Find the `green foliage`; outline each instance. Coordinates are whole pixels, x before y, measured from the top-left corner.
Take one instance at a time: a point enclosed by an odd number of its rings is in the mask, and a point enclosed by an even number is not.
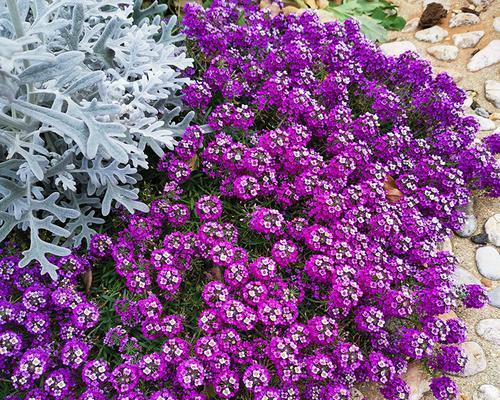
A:
[[[397,7],[393,4],[391,4],[384,0],[346,0],[339,6],[331,5],[324,10],[331,13],[338,19],[342,21],[352,17],[359,21],[362,30],[365,35],[373,41],[384,42],[387,40],[387,30],[400,30],[405,26],[406,22],[403,18],[397,15]]]

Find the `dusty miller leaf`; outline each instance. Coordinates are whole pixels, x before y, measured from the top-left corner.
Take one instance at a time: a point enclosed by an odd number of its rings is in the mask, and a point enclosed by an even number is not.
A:
[[[180,109],[179,93],[189,80],[181,76],[181,71],[192,65],[192,60],[186,58],[182,35],[175,34],[175,17],[164,23],[156,14],[165,10],[166,6],[155,3],[143,10],[141,0],[20,0],[15,3],[25,36],[17,37],[13,19],[4,1],[0,1],[0,240],[4,240],[16,228],[29,232],[30,246],[23,254],[22,266],[37,261],[44,272],[55,278],[57,272],[49,257],[69,254],[68,247],[87,243],[94,231],[93,226],[104,222],[100,215],[108,215],[117,204],[129,211],[146,211],[147,207],[139,201],[138,190],[135,186],[140,177],[138,168],[148,168],[146,150],[148,146],[158,154],[173,147],[193,116]]]

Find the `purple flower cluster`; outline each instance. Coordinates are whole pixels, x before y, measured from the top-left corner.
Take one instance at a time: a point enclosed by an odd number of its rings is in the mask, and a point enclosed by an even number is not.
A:
[[[5,254],[0,261],[0,372],[24,398],[202,400],[215,396],[223,399],[252,397],[257,400],[328,399],[349,400],[351,388],[358,383],[375,382],[387,400],[407,400],[410,390],[402,378],[410,361],[418,360],[436,372],[460,373],[466,361],[458,345],[466,339],[463,321],[442,317],[456,306],[480,307],[488,301],[480,286],[455,287],[451,279],[456,259],[437,245],[463,222],[462,208],[475,186],[500,194],[499,168],[486,146],[475,141],[477,123],[460,111],[465,95],[446,74],[433,75],[428,63],[409,53],[397,58],[387,57],[361,35],[356,22],[322,24],[314,13],[274,17],[251,0],[215,0],[207,10],[194,3],[186,5],[184,21],[188,44],[203,65],[185,92],[184,102],[200,111],[200,126],[190,126],[175,151],[164,156],[157,167],[167,178],[162,197],[151,202],[151,213],[122,217],[125,227],[111,237],[95,234],[89,250],[98,268],[112,260],[121,289],[112,311],[107,308],[103,325],[96,328],[100,310],[76,290],[77,278],[89,267],[85,259],[73,255],[59,259],[61,279],[53,283],[17,266],[18,258]],[[438,400],[457,399],[457,385],[445,376],[433,379],[431,389]],[[97,356],[105,346],[115,353],[108,361]],[[100,332],[89,340],[85,333],[94,328]]]
[[[78,277],[90,268],[89,262],[85,258],[74,255],[59,258],[56,262],[59,268],[59,281],[52,281],[46,276],[39,275],[39,266],[20,267],[16,256],[7,255],[10,250],[7,246],[0,258],[0,376],[3,380],[10,380],[14,390],[24,394],[26,399],[69,399],[76,384],[82,381],[91,386],[96,382],[104,382],[107,378],[107,363],[98,361],[89,362],[88,358],[93,345],[87,336],[87,331],[96,326],[100,315],[97,307],[88,301],[85,295],[79,291]],[[101,245],[92,250],[97,254],[103,255],[108,253]],[[97,234],[95,240],[101,240]],[[105,240],[109,246],[110,241]]]

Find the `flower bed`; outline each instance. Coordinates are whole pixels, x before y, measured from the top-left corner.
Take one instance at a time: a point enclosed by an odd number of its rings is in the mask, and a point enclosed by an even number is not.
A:
[[[17,259],[7,253],[1,262],[0,357],[3,372],[23,398],[136,399],[201,399],[212,398],[259,399],[350,399],[350,388],[365,381],[377,384],[386,400],[407,399],[410,390],[402,378],[409,362],[417,359],[435,376],[430,388],[438,400],[458,399],[456,384],[441,373],[460,373],[466,360],[458,344],[465,340],[465,325],[458,319],[441,317],[457,306],[480,307],[488,300],[480,286],[455,287],[451,279],[457,261],[437,245],[464,221],[460,207],[466,204],[471,188],[485,188],[497,195],[500,188],[498,167],[486,147],[474,140],[478,123],[461,113],[464,94],[446,74],[434,76],[428,64],[411,54],[389,59],[359,33],[355,22],[321,24],[313,13],[272,17],[252,3],[215,1],[207,10],[190,3],[183,21],[190,51],[197,64],[193,83],[185,90],[185,103],[198,111],[198,125],[188,128],[177,148],[161,159],[155,178],[167,180],[161,197],[152,201],[150,214],[120,215],[115,235],[94,235],[89,252],[95,282],[88,300],[79,290],[77,276],[89,268],[85,257],[71,256],[59,260],[61,280],[54,282],[17,266]]]

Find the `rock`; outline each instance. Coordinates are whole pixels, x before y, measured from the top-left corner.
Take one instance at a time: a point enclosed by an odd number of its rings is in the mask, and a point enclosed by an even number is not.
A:
[[[465,100],[463,106],[464,108],[468,108],[472,105],[474,100],[473,99],[472,97],[468,96]]]
[[[476,284],[480,285],[481,283],[479,279],[477,278],[470,272],[461,267],[457,267],[451,277],[455,285],[459,285]]]
[[[448,36],[448,32],[444,29],[438,26],[433,26],[433,27],[419,31],[415,34],[415,38],[420,41],[435,43],[440,42]]]
[[[416,31],[417,27],[419,23],[419,18],[414,18],[408,21],[407,22],[405,26],[401,31],[403,33],[407,33]]]
[[[488,279],[483,277],[480,281],[482,285],[486,287],[487,288],[491,288],[493,285],[493,281],[492,281]]]
[[[410,388],[410,393],[409,400],[418,400],[422,399],[423,395],[430,390],[430,378],[428,374],[424,371],[419,363],[410,363],[407,371],[402,377],[406,382]]]
[[[469,25],[474,25],[479,23],[480,22],[480,18],[476,15],[471,13],[460,13],[453,16],[452,17],[449,22],[449,27],[451,28]]]
[[[495,80],[486,80],[485,83],[485,95],[486,99],[490,101],[496,108],[500,108],[500,82]]]
[[[481,107],[478,107],[474,109],[475,114],[484,118],[489,118],[489,114],[488,111]]]
[[[495,386],[487,384],[484,384],[479,387],[473,396],[473,400],[499,400],[500,398],[500,389]]]
[[[471,241],[476,244],[480,245],[484,245],[487,244],[488,240],[488,235],[485,233],[481,233],[471,237]]]
[[[500,213],[497,213],[490,217],[485,224],[485,230],[489,241],[496,246],[500,247]]]
[[[485,246],[477,249],[476,254],[476,262],[478,270],[483,276],[489,279],[494,280],[500,280],[500,255],[497,250],[497,249],[491,246]]]
[[[487,118],[477,115],[474,116],[479,123],[480,127],[480,131],[487,131],[494,130],[496,126],[494,122]]]
[[[467,357],[467,361],[464,370],[460,375],[466,377],[476,375],[476,374],[485,370],[487,366],[487,363],[484,351],[478,343],[471,341],[467,342],[463,342],[460,346],[464,351]]]
[[[479,41],[484,35],[484,31],[472,31],[474,32],[469,32],[458,34],[454,34],[452,37],[454,45],[460,48],[471,48],[476,46]]]
[[[455,46],[449,45],[435,45],[437,46],[432,46],[427,49],[427,52],[436,58],[443,61],[453,61],[458,57],[458,53],[459,49]]]
[[[500,17],[496,17],[493,22],[493,27],[495,31],[500,32]]]
[[[464,6],[463,8],[462,6],[458,12],[470,13],[474,14],[478,16],[480,16],[481,11],[476,11],[476,7],[474,6],[470,7]]]
[[[464,238],[472,236],[477,227],[477,220],[475,216],[471,214],[470,215],[466,215],[466,220],[464,224],[460,230],[454,232],[459,236]]]
[[[473,56],[467,65],[467,69],[472,72],[478,71],[482,69],[500,62],[500,40],[492,40],[489,44]]]
[[[500,308],[500,287],[498,287],[488,292],[488,296],[489,300],[491,306],[498,308]]]
[[[478,8],[482,10],[483,10],[490,6],[492,2],[492,0],[469,0],[469,2],[476,6]]]
[[[441,21],[441,20],[447,16],[447,9],[443,5],[436,2],[432,2],[426,6],[422,14],[418,23],[418,28],[423,29],[429,28],[433,26],[438,25]]]
[[[380,49],[387,55],[396,57],[408,51],[418,52],[415,46],[412,42],[408,41],[396,41],[394,42],[385,43],[380,45]]]
[[[493,343],[500,346],[500,319],[495,319],[484,319],[479,322],[476,326],[476,333],[483,339]]]

